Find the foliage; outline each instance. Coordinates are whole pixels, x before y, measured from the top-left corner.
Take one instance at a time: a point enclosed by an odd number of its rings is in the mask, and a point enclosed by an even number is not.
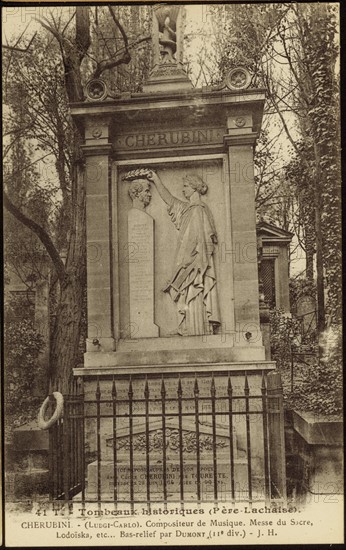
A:
[[[311,39],[306,47],[306,62],[311,72],[312,78],[312,99],[310,103],[308,112],[310,124],[314,139],[314,146],[316,163],[315,168],[315,191],[319,200],[317,207],[321,209],[321,233],[323,265],[326,274],[328,291],[327,312],[332,323],[341,322],[341,197],[340,180],[341,176],[340,157],[339,115],[338,86],[335,69],[336,62],[338,55],[338,49],[335,38],[337,31],[337,20],[334,8],[330,7],[315,13],[305,22],[304,31],[311,28]]]
[[[296,312],[298,303],[300,299],[306,296],[310,296],[316,299],[316,285],[315,281],[302,276],[300,276],[295,278],[291,278],[289,282],[290,297],[290,301],[291,311]]]
[[[300,324],[298,320],[285,314],[283,310],[274,308],[270,312],[271,342],[271,352],[272,360],[276,361],[279,370],[287,368],[290,364],[291,358],[291,349],[292,343],[300,334]]]
[[[292,157],[288,163],[282,158],[284,169],[281,182],[274,187],[274,202],[266,199],[272,194],[270,184],[261,188],[257,201],[263,210],[280,217],[287,230],[289,222],[306,254],[306,275],[311,281],[313,277],[313,258],[316,253],[318,316],[318,325],[321,332],[325,327],[324,285],[325,279],[328,287],[327,304],[328,323],[339,323],[341,318],[341,241],[339,105],[337,71],[338,49],[337,38],[338,20],[337,7],[331,3],[303,4],[290,4],[238,5],[216,6],[214,11],[218,21],[219,66],[222,74],[237,65],[245,65],[253,74],[252,84],[266,87],[267,102],[265,112],[273,119],[272,129],[279,122],[290,144]]]
[[[339,327],[331,327],[324,333],[325,344],[322,350],[322,356],[319,360],[317,359],[305,369],[304,376],[300,383],[295,387],[293,392],[288,391],[284,392],[287,407],[303,411],[310,411],[318,414],[331,416],[336,415],[341,415],[343,410],[343,366],[342,349],[341,332]]]
[[[316,252],[315,233],[314,184],[311,170],[307,170],[307,165],[302,161],[302,157],[309,159],[309,163],[313,163],[313,152],[311,149],[311,140],[306,139],[297,143],[297,150],[285,167],[285,177],[292,192],[297,208],[293,213],[292,220],[295,235],[296,235],[300,246],[305,253],[306,259],[306,268],[305,272],[306,278],[312,281],[314,277],[313,268],[313,257]]]
[[[127,63],[120,64],[103,71],[102,78],[106,80],[109,88],[113,93],[126,92],[140,92],[144,81],[148,75],[150,67],[151,53],[150,30],[151,10],[145,5],[127,5],[120,6],[114,5],[112,9],[126,33],[129,47],[129,59]],[[95,68],[102,63],[104,59],[117,60],[123,51],[124,41],[119,28],[114,25],[108,9],[101,6],[94,6],[90,11],[92,38],[86,61],[95,73]],[[86,75],[82,75],[84,79]]]
[[[51,188],[44,189],[38,185],[39,175],[37,169],[30,165],[29,154],[33,152],[24,143],[24,139],[20,138],[15,145],[9,159],[5,165],[4,182],[6,187],[11,189],[11,195],[21,207],[21,209],[29,214],[44,227],[48,228],[51,222],[50,218],[51,198]],[[43,280],[47,275],[47,263],[48,257],[37,236],[28,228],[20,224],[12,215],[5,211],[4,216],[4,258],[8,275],[13,274],[30,290],[34,290],[36,281]]]
[[[13,203],[10,212],[38,236],[49,254],[59,282],[56,323],[51,350],[51,364],[58,369],[71,369],[76,363],[82,326],[85,280],[85,185],[82,129],[74,125],[69,113],[69,102],[84,101],[84,84],[93,76],[105,78],[113,92],[139,91],[149,67],[148,37],[150,8],[142,6],[79,6],[66,18],[60,10],[41,21],[42,28],[34,39],[34,47],[24,52],[7,49],[4,56],[5,104],[5,129],[11,140],[4,146],[10,162],[5,181],[5,189]],[[338,128],[339,112],[335,65],[338,53],[336,42],[337,23],[335,7],[309,4],[273,4],[217,5],[210,7],[214,13],[215,55],[211,57],[218,65],[212,76],[213,83],[220,81],[228,70],[239,64],[247,67],[253,74],[252,86],[266,86],[266,113],[287,135],[294,155],[281,176],[273,165],[276,161],[269,136],[263,131],[256,158],[257,204],[263,209],[269,208],[285,229],[292,223],[302,245],[309,254],[310,265],[307,275],[311,279],[311,253],[318,249],[322,264],[317,265],[319,283],[323,280],[325,269],[328,285],[328,307],[331,321],[339,323],[341,314],[340,223],[340,157]],[[287,324],[273,318],[274,330],[273,349],[279,359],[285,356]],[[31,162],[40,168],[25,175],[25,166]],[[15,237],[7,245],[15,256]],[[50,163],[51,175],[44,168],[46,162]],[[284,334],[281,344],[274,333]],[[11,206],[6,197],[5,206]]]
[[[38,365],[39,354],[43,351],[44,343],[42,337],[35,328],[33,318],[23,318],[23,312],[22,307],[12,299],[5,307],[4,340],[5,370],[5,408],[7,421],[12,428],[30,420],[30,413],[33,414],[37,405],[37,401],[33,395],[33,387],[37,378],[40,374],[40,368]]]
[[[7,251],[11,251],[8,258],[9,262],[20,264],[20,254],[15,257],[15,240],[20,231],[19,221],[26,227],[24,240],[19,236],[22,251],[25,245],[33,260],[37,257],[32,246],[39,239],[49,256],[54,270],[50,295],[56,303],[55,320],[50,348],[49,373],[52,380],[58,376],[67,382],[72,367],[80,360],[80,342],[85,323],[86,250],[85,213],[85,189],[84,158],[81,146],[83,139],[83,128],[74,124],[70,114],[69,103],[84,100],[84,86],[91,77],[102,77],[107,80],[111,91],[139,91],[148,67],[147,43],[150,37],[141,33],[148,30],[148,8],[132,6],[101,6],[89,7],[79,6],[72,9],[59,8],[40,18],[41,29],[33,38],[28,49],[18,48],[18,41],[6,48],[4,58],[4,76],[6,113],[5,122],[7,140],[5,147],[8,163],[5,185],[4,205],[16,221],[11,224],[15,229],[14,236],[8,234]],[[25,176],[26,165],[32,166],[29,176]],[[28,277],[26,271],[21,277],[27,285]],[[37,238],[30,241],[30,230]]]
[[[339,415],[342,411],[342,352],[341,329],[336,326],[331,327],[325,331],[319,341],[319,352],[317,348],[316,335],[310,351],[314,352],[310,360],[301,362],[301,357],[308,359],[304,354],[306,347],[300,347],[300,323],[294,316],[289,317],[280,310],[274,309],[270,313],[271,335],[271,347],[272,359],[277,362],[277,367],[282,377],[285,407],[327,415]],[[292,392],[291,387],[291,369],[292,351],[294,352],[293,359],[293,365],[295,381]],[[310,283],[306,281],[306,285],[301,285],[302,293],[311,288]]]
[[[216,6],[212,7],[216,21],[215,31],[218,35],[219,64],[222,77],[231,69],[238,66],[246,66],[253,76],[252,85],[257,86],[263,86],[262,63],[264,52],[269,49],[275,38],[276,29],[287,10],[287,6],[278,4],[260,4],[256,5],[246,4],[240,4],[236,6],[228,5]]]

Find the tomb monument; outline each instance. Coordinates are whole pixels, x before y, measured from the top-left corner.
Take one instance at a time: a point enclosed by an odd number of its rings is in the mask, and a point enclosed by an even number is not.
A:
[[[230,71],[222,85],[215,88],[194,89],[188,76],[183,60],[184,6],[170,5],[153,8],[153,68],[142,92],[111,97],[103,80],[95,79],[86,84],[86,102],[72,105],[72,115],[85,129],[86,187],[88,334],[83,367],[74,369],[74,375],[84,378],[85,400],[93,401],[97,395],[108,396],[109,405],[100,406],[103,423],[99,427],[91,420],[85,424],[90,458],[88,472],[90,494],[109,494],[125,475],[129,460],[134,468],[132,493],[147,474],[148,458],[155,460],[157,491],[161,491],[164,478],[171,483],[171,495],[179,491],[179,465],[186,461],[187,488],[196,478],[207,480],[209,475],[218,488],[223,481],[229,487],[233,475],[266,483],[261,469],[266,459],[266,434],[249,421],[248,400],[239,405],[239,423],[230,424],[229,402],[233,396],[262,395],[263,381],[275,368],[275,363],[266,360],[260,325],[253,155],[262,120],[265,90],[250,88],[251,77],[245,67],[237,67]],[[117,405],[117,427],[108,410],[113,400]],[[250,403],[252,419],[263,410]],[[225,466],[230,447],[233,469]],[[164,453],[161,462],[153,456],[159,448]],[[217,460],[221,478],[213,479]],[[196,417],[196,397],[202,400]],[[169,472],[162,464],[170,458]],[[102,480],[102,489],[95,487],[97,479]],[[162,426],[162,406],[167,417]],[[165,443],[159,442],[163,430]]]

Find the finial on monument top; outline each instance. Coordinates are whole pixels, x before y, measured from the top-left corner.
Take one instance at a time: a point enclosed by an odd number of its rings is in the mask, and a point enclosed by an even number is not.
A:
[[[182,6],[160,5],[153,8],[153,35],[154,57],[154,65],[169,64],[177,64],[182,61],[182,55],[183,38],[181,35],[183,30],[182,27],[183,11]]]
[[[164,92],[184,90],[192,88],[192,84],[188,77],[183,64],[183,51],[185,16],[185,10],[183,5],[161,4],[153,7],[152,33],[153,61],[153,66],[148,80],[142,90],[152,92]]]

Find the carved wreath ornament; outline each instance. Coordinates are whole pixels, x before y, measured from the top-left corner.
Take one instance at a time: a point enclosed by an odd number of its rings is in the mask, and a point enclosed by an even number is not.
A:
[[[234,90],[240,90],[248,88],[250,84],[251,80],[251,76],[249,72],[246,68],[242,67],[238,67],[233,69],[229,72],[225,82],[228,88]]]
[[[152,171],[151,169],[145,168],[141,168],[133,170],[132,170],[128,172],[123,176],[123,180],[126,181],[132,181],[136,179],[145,179],[149,176],[151,175]]]
[[[195,453],[197,448],[196,432],[192,431],[182,433],[182,451],[188,453]],[[176,452],[179,450],[180,442],[179,430],[175,429],[167,429],[165,434],[166,448]],[[163,446],[163,434],[162,430],[157,430],[149,433],[149,451],[162,450]],[[134,436],[132,445],[134,450],[140,451],[144,453],[147,451],[146,438],[145,433],[137,436]],[[209,451],[213,449],[213,441],[211,436],[200,435],[199,440],[199,448],[201,452],[205,451]],[[127,437],[117,441],[117,449],[130,450],[130,439]],[[226,446],[226,441],[220,440],[216,442],[216,447],[222,448]],[[113,440],[107,440],[107,446],[113,446]]]
[[[104,100],[107,96],[108,93],[106,84],[103,80],[99,79],[91,79],[87,84],[85,90],[86,96],[88,100],[95,101],[100,101]]]

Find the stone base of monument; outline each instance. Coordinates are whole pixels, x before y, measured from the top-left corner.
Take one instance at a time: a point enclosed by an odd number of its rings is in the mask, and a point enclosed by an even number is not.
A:
[[[143,86],[143,92],[149,92],[164,93],[177,91],[190,90],[194,89],[191,83],[182,64],[173,63],[171,64],[166,63],[159,66],[154,67],[147,82]]]
[[[100,374],[108,367],[130,367],[135,369],[137,364],[141,371],[143,365],[152,369],[156,366],[159,370],[182,364],[186,366],[203,365],[210,365],[242,363],[241,368],[250,364],[259,364],[261,368],[274,368],[275,362],[265,361],[265,348],[256,344],[242,345],[232,345],[235,337],[232,333],[222,341],[219,335],[186,337],[173,336],[169,338],[139,338],[135,340],[120,340],[117,345],[117,352],[95,352],[87,351],[84,355],[85,368],[101,368]],[[80,370],[74,371],[79,374]]]
[[[114,469],[114,463],[110,461],[102,461],[99,469],[97,461],[90,463],[87,470],[87,479],[86,500],[97,500],[99,493],[102,501],[114,500],[114,473],[117,478],[117,501],[130,501],[131,471],[129,461],[120,461]],[[231,496],[231,473],[229,460],[221,457],[217,464],[217,492],[219,500],[229,500]],[[166,466],[166,482],[167,500],[180,501],[181,473],[179,462],[171,461]],[[200,495],[202,501],[214,501],[214,469],[210,461],[200,461]],[[147,470],[145,461],[135,461],[133,468],[133,492],[135,501],[146,501],[147,493]],[[234,459],[234,477],[236,481],[234,485],[235,497],[247,499],[248,493],[248,466],[246,458]],[[183,479],[184,499],[197,500],[197,466],[196,462],[184,463],[183,468]],[[162,464],[150,464],[149,486],[151,500],[162,500],[164,494],[163,471]],[[253,496],[263,497],[264,491],[264,480],[256,479],[253,484],[254,488]],[[100,481],[100,486],[98,489],[98,477]]]

